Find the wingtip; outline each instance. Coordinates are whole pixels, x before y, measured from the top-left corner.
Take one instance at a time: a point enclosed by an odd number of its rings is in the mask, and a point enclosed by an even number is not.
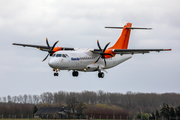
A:
[[[164,49],[164,51],[171,51],[173,49]]]

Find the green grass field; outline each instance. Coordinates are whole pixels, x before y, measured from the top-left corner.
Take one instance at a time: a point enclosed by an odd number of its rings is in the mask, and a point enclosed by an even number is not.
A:
[[[35,118],[29,119],[25,118],[21,119],[17,118],[19,119],[12,118],[8,119],[10,118],[2,118],[4,119],[0,118],[0,120],[68,120],[66,119],[40,119],[42,118],[34,119]],[[86,119],[67,119],[70,120],[88,120]],[[101,120],[107,120],[105,119],[98,119]],[[109,118],[109,120],[110,120],[110,119]]]
[[[17,118],[19,119],[12,118],[8,119],[10,118],[2,118],[4,119],[0,118],[0,120],[87,120],[87,119],[42,119],[40,118],[36,119],[38,118],[33,119],[35,118],[31,118],[27,119],[29,118],[23,118],[21,119]],[[106,119],[96,119],[97,120],[108,120]],[[112,119],[108,119],[109,120],[114,120]],[[120,120],[118,119],[114,119],[115,120]],[[88,120],[91,120],[89,118]],[[92,120],[96,120],[94,119],[92,119]],[[122,118],[121,120],[123,120]]]

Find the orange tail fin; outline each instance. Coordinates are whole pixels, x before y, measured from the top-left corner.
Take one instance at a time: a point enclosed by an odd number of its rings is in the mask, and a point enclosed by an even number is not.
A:
[[[127,28],[131,28],[132,24],[133,23],[127,23],[123,28],[121,35],[117,41],[112,47],[108,48],[109,49],[127,49],[128,47],[129,40],[131,29],[127,29]]]

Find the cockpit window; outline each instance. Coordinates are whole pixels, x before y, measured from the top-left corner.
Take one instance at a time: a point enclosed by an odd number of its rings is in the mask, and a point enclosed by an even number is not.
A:
[[[57,54],[56,57],[61,57],[61,54]]]
[[[65,55],[66,57],[70,57],[66,54]]]
[[[63,54],[62,53],[62,57],[66,58],[67,57]]]
[[[53,54],[52,57],[60,57],[67,58],[70,57],[66,54]]]

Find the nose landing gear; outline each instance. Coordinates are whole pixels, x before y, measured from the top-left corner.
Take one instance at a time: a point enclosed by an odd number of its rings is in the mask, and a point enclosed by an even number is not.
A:
[[[103,72],[99,72],[98,75],[99,78],[104,78],[104,73]]]
[[[58,69],[53,69],[54,73],[55,71],[54,76],[58,76],[60,74],[57,72],[61,71]]]
[[[58,76],[60,74],[58,73],[54,73],[54,76]]]
[[[77,77],[79,75],[78,71],[75,71],[75,69],[72,73],[73,78],[74,77]]]

